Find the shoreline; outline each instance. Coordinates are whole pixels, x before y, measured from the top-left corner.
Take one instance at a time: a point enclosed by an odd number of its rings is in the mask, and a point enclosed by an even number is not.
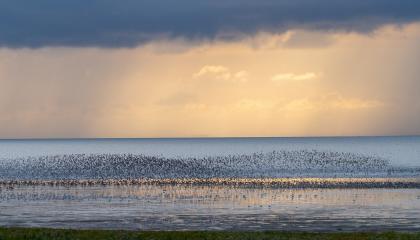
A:
[[[303,239],[307,240],[326,239],[335,240],[340,239],[373,239],[377,240],[400,239],[412,240],[420,238],[420,232],[329,232],[308,232],[262,231],[173,231],[139,231],[117,230],[88,230],[66,229],[42,228],[0,227],[0,239],[5,240],[36,239],[53,239],[57,240],[64,239],[77,239],[81,240],[88,239],[140,239],[144,240],[151,239],[171,239],[175,240],[180,239],[186,240],[191,239],[228,239],[232,240],[247,239],[263,239],[267,240],[276,239],[294,239],[298,240]]]

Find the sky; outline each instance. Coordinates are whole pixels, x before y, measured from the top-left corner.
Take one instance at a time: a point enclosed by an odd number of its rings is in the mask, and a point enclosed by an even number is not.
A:
[[[36,1],[0,0],[0,138],[188,137],[350,136],[381,135],[420,135],[420,1],[416,0],[257,0],[124,0],[40,0]]]

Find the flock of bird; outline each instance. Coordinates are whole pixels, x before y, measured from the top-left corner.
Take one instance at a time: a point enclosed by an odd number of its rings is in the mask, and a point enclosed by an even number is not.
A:
[[[292,189],[301,188],[299,189],[310,188],[362,188],[364,189],[369,188],[420,188],[420,178],[191,178],[161,179],[154,179],[142,178],[140,179],[101,179],[79,180],[6,180],[0,181],[0,193],[2,189],[9,190],[13,190],[17,186],[35,186],[58,187],[75,187],[110,186],[130,186],[135,185],[166,186],[166,185],[175,186],[183,185],[184,186],[213,186],[257,188],[271,188]]]
[[[113,180],[117,181],[137,179],[206,179],[251,178],[259,179],[264,178],[282,178],[305,177],[319,178],[336,177],[388,177],[405,175],[411,177],[420,175],[420,169],[399,169],[391,166],[387,160],[372,156],[366,156],[361,154],[337,152],[327,152],[303,150],[294,151],[277,151],[262,153],[215,156],[211,156],[199,158],[190,157],[168,158],[160,156],[154,156],[127,154],[78,154],[32,157],[16,159],[0,160],[0,181],[21,181],[76,180]]]

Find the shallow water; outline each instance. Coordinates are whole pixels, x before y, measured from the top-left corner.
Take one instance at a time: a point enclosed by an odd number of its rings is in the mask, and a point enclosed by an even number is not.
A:
[[[420,137],[357,137],[353,138],[234,138],[208,139],[102,139],[80,140],[0,140],[0,226],[16,226],[78,228],[163,230],[272,230],[335,231],[420,230]]]
[[[119,186],[111,185],[84,187],[17,186],[13,189],[3,189],[0,193],[0,225],[7,226],[51,227],[64,228],[137,229],[146,230],[292,230],[315,231],[333,231],[420,230],[420,189],[290,189],[234,187],[230,186],[131,185]]]

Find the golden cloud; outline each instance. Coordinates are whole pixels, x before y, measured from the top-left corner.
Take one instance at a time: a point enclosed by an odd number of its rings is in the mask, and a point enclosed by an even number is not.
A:
[[[318,78],[319,74],[318,74],[311,72],[306,72],[308,73],[299,74],[291,73],[287,73],[277,74],[271,77],[271,80],[274,82],[293,81],[301,81],[310,80]]]
[[[199,71],[193,74],[193,78],[211,78],[219,80],[225,80],[237,82],[245,82],[247,81],[248,73],[247,71],[241,70],[237,72],[233,72],[228,68],[224,66],[218,65],[207,65],[202,67]]]
[[[368,36],[352,33],[331,33],[335,43],[316,48],[300,48],[313,34],[304,34],[284,36],[283,42],[300,41],[292,48],[276,43],[280,36],[267,34],[260,41],[269,43],[270,48],[256,47],[247,39],[236,41],[215,41],[193,46],[175,41],[153,42],[143,47],[128,49],[65,48],[19,49],[0,49],[0,137],[173,137],[196,136],[269,136],[348,135],[420,134],[420,100],[417,92],[420,88],[418,63],[420,32],[420,23],[398,28],[388,26]]]

